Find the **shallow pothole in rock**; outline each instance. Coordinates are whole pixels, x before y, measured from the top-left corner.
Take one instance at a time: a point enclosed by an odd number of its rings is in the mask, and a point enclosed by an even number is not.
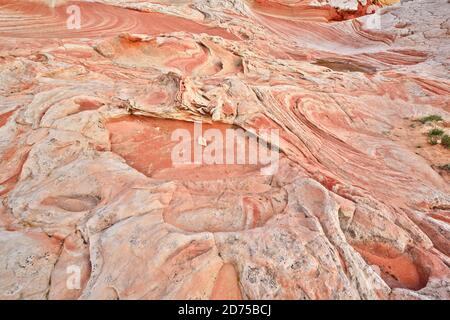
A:
[[[79,212],[86,211],[90,210],[96,206],[100,201],[98,197],[90,195],[75,195],[71,196],[63,196],[49,197],[43,200],[41,204],[49,206],[54,206],[70,212]]]
[[[352,246],[358,251],[368,264],[378,266],[380,275],[389,287],[394,288],[405,288],[413,290],[419,290],[425,287],[428,281],[428,275],[422,266],[418,264],[408,252],[400,252],[386,244],[380,243],[363,244],[359,243]]]
[[[195,134],[194,123],[183,121],[137,116],[124,116],[109,121],[106,126],[110,133],[112,151],[123,157],[129,165],[147,176],[158,179],[179,180],[211,180],[222,179],[258,173],[263,166],[258,162],[250,162],[250,155],[261,154],[261,148],[259,143],[256,151],[255,145],[250,143],[247,136],[242,140],[243,146],[239,143],[227,144],[226,137],[228,131],[240,130],[236,127],[228,124],[218,123],[208,124],[202,122],[200,135]],[[191,150],[186,152],[190,161],[181,164],[174,162],[174,156],[175,150],[180,150],[181,143],[186,143],[184,150]],[[215,138],[207,139],[207,132],[211,133],[213,129],[224,139],[216,144]],[[195,162],[194,149],[199,148],[202,155],[201,162]],[[206,161],[207,156],[215,158],[216,154],[224,163],[216,162],[211,164]],[[190,139],[181,139],[174,131],[182,130]],[[237,159],[238,152],[245,152],[245,160],[242,164]],[[232,162],[226,159],[231,147],[234,151],[234,156]],[[268,150],[263,151],[268,154]]]
[[[355,61],[346,60],[330,59],[317,59],[313,64],[326,67],[335,71],[342,72],[359,72],[371,74],[376,72],[376,70],[373,66],[363,64]]]

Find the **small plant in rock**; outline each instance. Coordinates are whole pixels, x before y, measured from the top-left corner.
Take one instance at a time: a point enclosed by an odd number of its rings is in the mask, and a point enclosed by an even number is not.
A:
[[[430,122],[434,122],[441,121],[443,120],[441,116],[437,115],[428,115],[430,116],[426,116],[419,119],[417,120],[419,121],[423,124]]]
[[[444,131],[443,130],[438,128],[433,128],[435,129],[431,129],[428,133],[428,140],[430,144],[434,145],[438,144],[439,140],[444,133]]]
[[[428,133],[428,135],[429,137],[434,136],[441,136],[445,133],[444,132],[442,129],[438,128],[433,128],[435,129],[431,129]]]
[[[450,149],[450,135],[444,134],[441,139],[441,145],[448,149]],[[446,165],[450,167],[450,164],[448,164]]]

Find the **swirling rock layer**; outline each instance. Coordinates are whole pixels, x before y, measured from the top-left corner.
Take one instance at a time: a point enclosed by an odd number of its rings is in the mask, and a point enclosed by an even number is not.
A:
[[[427,131],[438,128],[449,134],[450,107],[448,3],[443,0],[421,0],[383,7],[395,1],[203,1],[9,1],[1,0],[0,13],[0,299],[450,299],[450,224],[449,149],[442,144],[428,144]],[[243,130],[262,140],[262,129],[276,129],[280,139],[266,141],[278,151],[279,161],[275,170],[267,171],[263,164],[196,164],[174,165],[171,154],[176,145],[171,134],[178,128],[194,134],[196,122],[203,122],[203,129],[225,135],[228,130]],[[66,22],[74,12],[66,8],[73,5],[80,10],[80,29],[68,29]],[[381,28],[375,30],[368,14],[377,11]],[[192,138],[189,145],[208,146],[212,141]],[[225,143],[216,152],[226,153],[238,146]],[[415,121],[432,114],[438,122]],[[246,155],[257,152],[247,144]]]

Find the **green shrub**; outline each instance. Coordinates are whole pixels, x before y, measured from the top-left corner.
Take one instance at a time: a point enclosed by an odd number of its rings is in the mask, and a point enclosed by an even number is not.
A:
[[[445,133],[444,132],[443,130],[438,128],[433,128],[435,129],[431,129],[428,133],[429,138],[430,137],[435,136],[441,136]]]
[[[419,121],[423,124],[424,124],[428,122],[432,122],[441,121],[443,120],[441,116],[437,115],[431,115],[420,118]]]
[[[449,164],[443,165],[439,167],[441,169],[446,171],[450,171],[450,162]]]
[[[441,139],[441,146],[442,144],[445,148],[450,149],[450,135],[444,134]],[[446,166],[450,166],[450,164],[449,164]]]

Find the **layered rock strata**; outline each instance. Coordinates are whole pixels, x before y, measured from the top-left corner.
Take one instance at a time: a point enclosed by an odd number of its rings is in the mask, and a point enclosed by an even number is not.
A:
[[[450,119],[449,43],[449,5],[445,0],[416,0],[390,5],[390,1],[351,0],[301,1],[188,0],[172,1],[0,1],[0,299],[450,299],[450,189],[447,169],[450,151],[443,144],[429,145],[425,134],[436,125],[416,121],[431,114],[440,117],[439,125],[448,135]],[[262,129],[279,130],[279,141],[266,141],[280,152],[277,170],[262,175],[262,164],[204,164],[174,165],[171,157],[174,146],[172,135],[177,128],[193,133],[196,121],[218,132],[242,129],[258,137]],[[81,12],[80,29],[67,29],[68,6],[76,6]],[[191,145],[211,143],[193,139]],[[223,145],[223,152],[236,146]]]

